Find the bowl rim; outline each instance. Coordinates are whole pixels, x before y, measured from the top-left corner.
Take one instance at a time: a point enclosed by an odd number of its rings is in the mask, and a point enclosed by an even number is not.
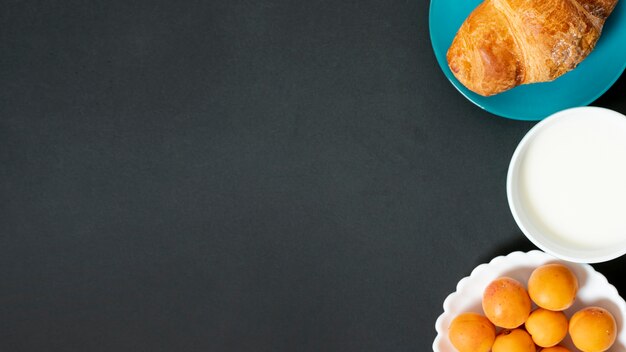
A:
[[[626,254],[626,247],[620,247],[616,246],[614,250],[606,252],[606,254],[578,256],[562,253],[538,239],[522,219],[520,215],[520,210],[515,201],[515,188],[518,184],[518,178],[516,174],[520,161],[534,137],[539,133],[547,126],[554,123],[554,121],[564,118],[570,115],[574,112],[583,111],[590,111],[607,115],[617,115],[626,118],[623,114],[613,110],[601,107],[593,106],[582,106],[562,110],[550,115],[533,126],[520,141],[513,154],[510,161],[507,173],[506,186],[507,199],[509,208],[516,223],[522,232],[532,243],[545,252],[563,260],[579,263],[594,263],[605,262],[619,257]]]

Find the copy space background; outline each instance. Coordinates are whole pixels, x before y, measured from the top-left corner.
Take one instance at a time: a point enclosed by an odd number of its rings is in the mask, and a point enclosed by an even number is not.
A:
[[[240,0],[218,1],[32,1],[4,0],[0,6],[0,351],[428,351],[435,335],[434,324],[444,298],[473,267],[497,255],[534,248],[517,229],[506,203],[505,178],[509,160],[518,142],[534,124],[498,118],[472,105],[450,85],[435,62],[428,35],[428,1],[334,1]],[[626,113],[625,77],[594,104]],[[595,266],[624,294],[623,259]]]

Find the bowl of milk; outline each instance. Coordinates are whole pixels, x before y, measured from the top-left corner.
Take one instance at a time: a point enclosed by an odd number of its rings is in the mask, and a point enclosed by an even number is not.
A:
[[[540,249],[558,258],[572,262],[593,263],[611,260],[626,253],[626,116],[612,110],[596,107],[580,107],[560,111],[548,117],[533,127],[521,141],[513,155],[507,175],[507,193],[509,205],[514,218],[523,233]]]

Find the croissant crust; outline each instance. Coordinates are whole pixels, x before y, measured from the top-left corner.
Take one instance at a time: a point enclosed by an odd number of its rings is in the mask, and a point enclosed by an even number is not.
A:
[[[615,6],[618,0],[486,0],[471,13],[459,29],[447,53],[447,59],[450,69],[458,80],[469,89],[484,96],[497,94],[519,85],[553,80],[576,67],[593,49],[600,36],[605,21]]]

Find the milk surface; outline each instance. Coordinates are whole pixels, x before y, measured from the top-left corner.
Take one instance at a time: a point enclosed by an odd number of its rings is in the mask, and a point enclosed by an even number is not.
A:
[[[551,123],[534,136],[522,161],[520,171],[520,194],[523,198],[526,212],[533,218],[536,225],[553,236],[555,240],[562,241],[584,248],[600,248],[626,242],[626,119],[618,115],[602,116],[585,114],[580,112]]]

